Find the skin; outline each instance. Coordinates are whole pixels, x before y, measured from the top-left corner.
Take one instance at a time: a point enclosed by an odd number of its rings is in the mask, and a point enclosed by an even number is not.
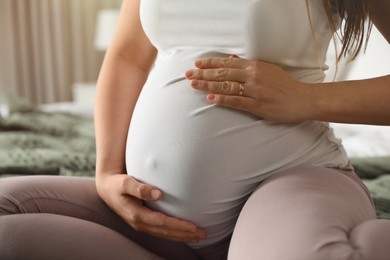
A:
[[[96,174],[96,187],[100,196],[120,217],[136,230],[165,239],[184,242],[196,242],[206,237],[205,232],[190,221],[176,219],[159,212],[155,212],[143,206],[142,201],[156,201],[162,197],[163,193],[155,187],[138,181],[125,172],[125,148],[128,128],[136,101],[149,73],[157,54],[156,50],[143,32],[139,17],[139,8],[140,0],[124,0],[118,26],[112,43],[107,51],[98,81],[95,114],[96,141],[97,149]],[[288,123],[299,122],[307,120],[318,120],[334,122],[377,124],[390,125],[390,75],[366,80],[330,83],[310,84],[302,83],[293,79],[278,66],[258,61],[241,59],[232,56],[225,58],[208,58],[195,61],[194,69],[184,73],[193,88],[208,93],[207,98],[211,103],[246,111],[265,119]],[[376,9],[375,24],[390,44],[390,0],[376,0]],[[241,82],[245,87],[243,96],[238,96]]]
[[[187,79],[191,80],[191,87],[209,93],[207,97],[208,101],[223,106],[249,112],[263,119],[288,123],[300,122],[310,120],[318,120],[331,122],[369,124],[390,125],[390,75],[364,80],[314,84],[302,83],[294,80],[278,66],[260,61],[241,59],[231,56],[226,58],[207,58],[194,61],[196,69],[185,72]],[[385,0],[376,0],[374,23],[390,44],[390,2]],[[239,96],[239,82],[245,86],[244,96]]]

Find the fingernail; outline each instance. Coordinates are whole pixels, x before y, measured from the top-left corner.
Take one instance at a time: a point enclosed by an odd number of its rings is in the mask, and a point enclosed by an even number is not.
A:
[[[192,80],[191,85],[191,86],[195,88],[199,86],[199,81],[197,80]]]
[[[151,197],[156,200],[159,199],[159,198],[161,194],[162,193],[158,190],[152,190],[151,193]]]
[[[196,60],[195,63],[196,66],[199,67],[203,64],[203,61],[201,60]]]
[[[192,70],[190,70],[186,72],[185,75],[187,78],[192,78],[194,74],[194,71]]]
[[[212,102],[215,101],[215,95],[213,94],[208,94],[207,97],[208,101]]]

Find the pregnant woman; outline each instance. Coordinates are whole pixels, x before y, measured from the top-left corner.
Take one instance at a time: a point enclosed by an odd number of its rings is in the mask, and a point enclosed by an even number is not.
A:
[[[91,179],[58,177],[30,177],[5,179],[0,182],[0,254],[7,259],[215,259],[316,260],[348,259],[375,260],[390,259],[390,221],[376,219],[374,207],[368,191],[355,174],[341,143],[334,135],[327,122],[390,124],[390,76],[351,82],[323,83],[327,48],[342,19],[346,20],[342,54],[351,53],[355,56],[363,44],[365,18],[374,23],[390,41],[389,2],[385,0],[334,1],[322,0],[196,0],[125,0],[114,39],[106,55],[99,79],[95,115],[97,149],[96,186]]]

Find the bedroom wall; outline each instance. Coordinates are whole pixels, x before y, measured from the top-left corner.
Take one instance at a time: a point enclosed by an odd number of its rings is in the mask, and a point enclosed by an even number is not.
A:
[[[95,82],[100,68],[104,53],[94,48],[95,29],[97,12],[102,9],[111,8],[119,8],[121,0],[0,0],[0,95],[6,91],[10,91],[35,103],[46,103],[62,101],[69,101],[73,98],[71,86],[75,83]],[[390,45],[374,30],[366,55],[362,55],[354,62],[346,66],[342,62],[336,80],[361,78],[386,74],[390,74]],[[327,80],[333,80],[334,70],[329,70]],[[334,52],[332,43],[329,58],[333,60]],[[328,64],[333,64],[331,60]]]
[[[96,17],[97,12],[101,9],[114,8],[120,8],[121,0],[0,0],[0,7],[0,93],[11,92],[23,97],[35,103],[45,103],[71,100],[72,96],[71,87],[74,82],[83,82],[96,81],[104,53],[95,49],[94,44]]]
[[[342,59],[337,74],[335,73],[335,69],[333,65],[335,62],[335,54],[334,45],[331,41],[329,48],[327,62],[332,68],[327,73],[327,81],[332,81],[335,75],[335,81],[346,80],[365,79],[390,74],[390,44],[386,40],[374,26],[371,33],[369,42],[366,51],[361,53],[353,62],[347,62],[347,59]]]

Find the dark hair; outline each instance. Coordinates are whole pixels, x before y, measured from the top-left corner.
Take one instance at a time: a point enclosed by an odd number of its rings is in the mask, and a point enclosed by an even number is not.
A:
[[[359,53],[363,47],[366,48],[369,37],[373,24],[372,20],[373,16],[373,0],[322,0],[332,29],[335,33],[337,27],[332,17],[336,12],[344,21],[343,26],[340,31],[341,35],[338,35],[342,44],[342,46],[337,58],[338,62],[341,57],[349,55],[352,61]]]

